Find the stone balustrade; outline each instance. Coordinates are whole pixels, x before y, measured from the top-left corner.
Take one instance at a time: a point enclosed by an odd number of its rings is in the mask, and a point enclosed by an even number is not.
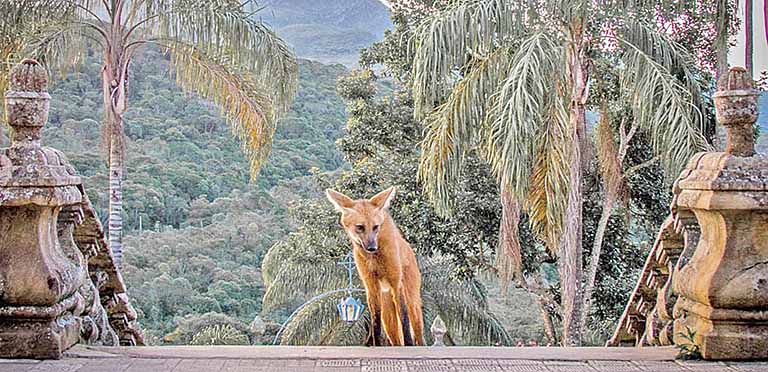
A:
[[[714,96],[718,124],[726,127],[727,139],[726,152],[701,153],[694,156],[675,183],[671,215],[665,222],[649,255],[640,278],[609,345],[652,345],[689,344],[698,348],[705,359],[768,359],[768,157],[755,153],[753,126],[757,119],[757,92],[752,87],[752,81],[743,68],[731,68],[728,79]]]
[[[36,61],[26,60],[12,70],[10,88],[5,97],[8,123],[11,128],[11,146],[0,151],[0,358],[60,358],[65,350],[78,342],[105,345],[139,345],[144,342],[135,324],[136,314],[129,302],[123,280],[105,241],[103,229],[85,192],[82,181],[63,153],[41,145],[40,133],[48,118],[50,96],[47,92],[47,73]]]

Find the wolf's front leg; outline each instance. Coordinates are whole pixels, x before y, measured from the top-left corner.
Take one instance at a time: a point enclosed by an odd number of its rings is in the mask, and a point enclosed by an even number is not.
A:
[[[370,346],[385,346],[382,329],[381,308],[378,288],[374,288],[373,286],[366,286],[366,295],[371,321],[371,325],[369,331]]]

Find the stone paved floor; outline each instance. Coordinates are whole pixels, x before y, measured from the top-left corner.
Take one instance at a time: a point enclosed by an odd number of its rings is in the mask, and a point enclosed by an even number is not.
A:
[[[540,371],[563,372],[703,372],[718,371],[741,372],[768,372],[768,362],[685,362],[672,360],[674,349],[596,348],[388,348],[370,349],[366,348],[206,347],[89,348],[75,347],[64,359],[56,361],[0,360],[0,371],[37,372],[150,372],[154,371],[193,372],[223,371],[232,372],[258,371],[273,372],[302,371],[313,372],[503,372],[535,372]]]

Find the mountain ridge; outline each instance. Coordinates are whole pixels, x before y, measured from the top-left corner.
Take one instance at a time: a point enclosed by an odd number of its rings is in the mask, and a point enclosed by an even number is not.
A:
[[[389,9],[378,0],[327,0],[323,1],[311,0],[264,0],[258,3],[262,9],[256,14],[257,18],[275,30],[277,34],[289,43],[299,57],[326,63],[341,63],[350,67],[356,67],[360,49],[382,39],[385,31],[392,27]]]

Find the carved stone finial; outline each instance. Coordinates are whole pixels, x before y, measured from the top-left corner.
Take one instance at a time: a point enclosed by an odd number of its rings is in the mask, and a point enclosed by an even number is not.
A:
[[[8,120],[9,125],[13,128],[12,147],[40,147],[40,131],[48,120],[50,96],[47,91],[48,78],[46,70],[36,61],[31,59],[27,59],[12,69],[10,77],[10,88],[5,96]]]
[[[35,59],[26,59],[12,69],[10,76],[10,90],[19,92],[21,91],[42,93],[47,92],[48,78],[46,70]]]
[[[716,111],[717,122],[726,128],[726,153],[744,157],[755,155],[753,125],[757,120],[758,115],[757,102],[759,94],[753,87],[752,78],[743,67],[732,67],[729,72],[728,78],[724,80],[713,97]]]
[[[434,340],[433,346],[445,346],[444,339],[445,334],[447,333],[447,329],[446,325],[440,316],[438,315],[434,320],[432,324],[430,329]]]

